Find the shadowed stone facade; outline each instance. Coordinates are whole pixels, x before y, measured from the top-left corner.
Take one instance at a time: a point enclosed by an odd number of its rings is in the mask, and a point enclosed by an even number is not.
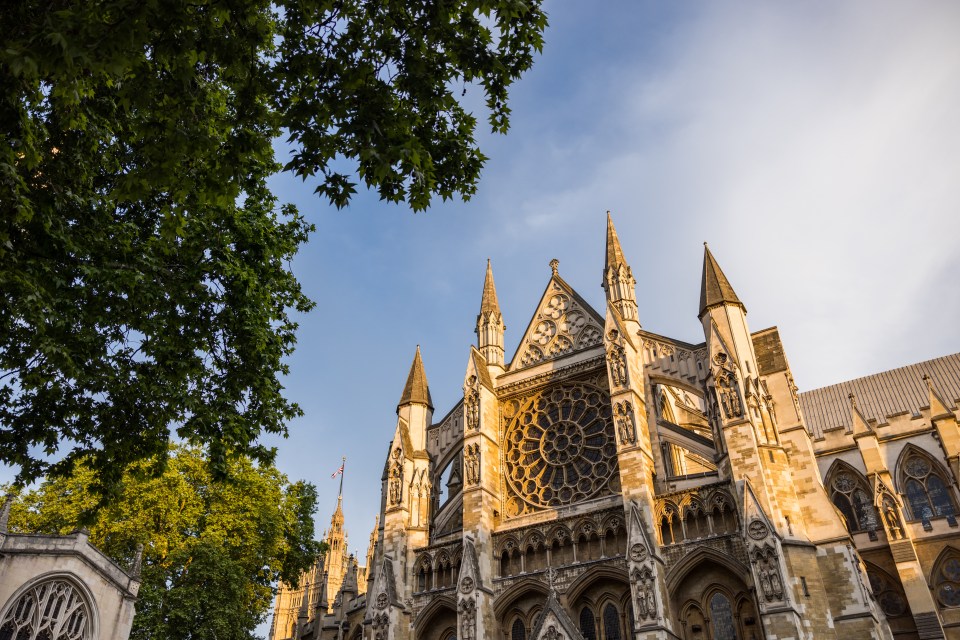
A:
[[[956,522],[960,443],[956,404],[960,391],[960,360],[889,373],[867,386],[851,381],[853,398],[830,388],[799,395],[776,328],[751,333],[743,304],[710,251],[705,248],[699,312],[705,340],[695,345],[642,329],[633,275],[609,217],[603,280],[606,308],[596,312],[560,275],[557,260],[513,359],[506,361],[503,345],[504,322],[488,262],[476,329],[478,340],[467,355],[462,400],[437,421],[418,348],[397,409],[397,419],[384,467],[380,516],[370,557],[367,594],[352,591],[348,577],[332,613],[302,607],[300,624],[275,629],[272,638],[403,640],[622,640],[898,639],[960,637],[960,541]],[[906,394],[901,378],[917,377]]]

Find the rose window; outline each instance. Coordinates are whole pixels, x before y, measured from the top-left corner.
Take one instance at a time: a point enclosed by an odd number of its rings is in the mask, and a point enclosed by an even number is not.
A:
[[[506,481],[510,490],[506,510],[508,516],[516,516],[540,508],[566,505],[594,497],[604,492],[619,491],[617,459],[611,408],[604,392],[597,388],[580,383],[542,391],[531,397],[507,402],[504,408],[508,421],[503,448],[506,468]]]

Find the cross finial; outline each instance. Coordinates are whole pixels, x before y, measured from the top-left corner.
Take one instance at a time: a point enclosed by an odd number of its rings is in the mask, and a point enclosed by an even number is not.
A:
[[[559,261],[555,258],[550,261],[549,265],[551,268],[553,276],[557,276],[558,274]]]
[[[555,584],[556,572],[552,566],[547,568],[546,575],[550,591],[555,591]]]

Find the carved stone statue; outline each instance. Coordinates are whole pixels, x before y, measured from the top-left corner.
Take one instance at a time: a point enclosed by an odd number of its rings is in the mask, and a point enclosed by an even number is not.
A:
[[[472,598],[465,598],[460,601],[459,611],[460,609],[460,627],[461,631],[460,640],[476,640],[476,604]]]
[[[627,382],[627,373],[625,352],[622,346],[615,345],[610,348],[607,356],[610,368],[611,376],[614,386],[621,387],[626,386]]]
[[[466,481],[468,485],[475,485],[479,483],[480,477],[480,457],[479,444],[475,444],[466,446],[464,457],[464,462]]]
[[[402,498],[402,478],[403,474],[402,453],[400,448],[396,448],[393,453],[393,461],[391,465],[389,491],[390,505],[399,505]]]
[[[470,376],[464,389],[464,404],[465,422],[466,430],[469,431],[479,428],[479,391],[477,388],[477,381],[476,376]]]
[[[621,442],[624,444],[633,444],[636,440],[636,432],[631,404],[628,402],[624,402],[617,405],[616,412],[616,421]]]
[[[883,502],[883,516],[889,534],[892,539],[900,539],[904,537],[899,516],[895,505],[891,499],[885,498]]]
[[[721,405],[727,418],[734,418],[743,416],[743,410],[735,378],[731,372],[720,372],[717,376],[716,381],[717,389]]]

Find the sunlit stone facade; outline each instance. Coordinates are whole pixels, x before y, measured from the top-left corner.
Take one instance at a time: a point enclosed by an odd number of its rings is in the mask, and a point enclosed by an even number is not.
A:
[[[506,360],[503,345],[504,324],[489,263],[476,326],[478,341],[467,353],[462,400],[437,420],[418,349],[402,394],[384,468],[379,526],[372,539],[366,594],[346,579],[333,608],[301,607],[297,624],[275,625],[273,639],[468,640],[682,639],[693,640],[960,638],[960,538],[957,527],[959,439],[956,404],[960,393],[960,356],[952,356],[802,394],[797,391],[777,328],[750,332],[745,307],[710,252],[705,248],[699,311],[705,341],[693,344],[642,329],[634,276],[609,218],[603,281],[605,308],[598,313],[563,279],[554,260],[544,292],[511,360]]]

